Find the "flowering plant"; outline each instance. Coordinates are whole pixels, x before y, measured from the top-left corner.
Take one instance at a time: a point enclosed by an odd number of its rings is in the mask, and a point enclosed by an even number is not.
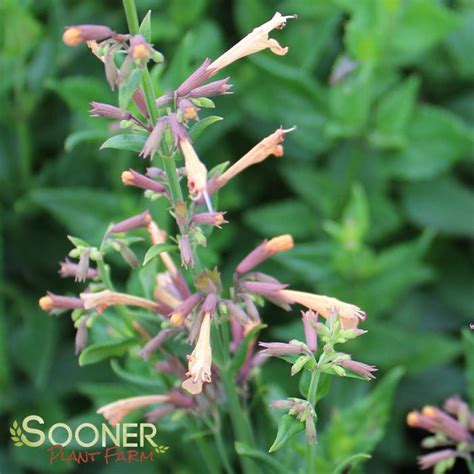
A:
[[[216,230],[229,223],[233,216],[219,208],[218,192],[244,170],[273,156],[282,158],[284,139],[295,130],[294,124],[276,129],[230,166],[225,162],[210,170],[195,144],[201,134],[221,117],[200,115],[215,105],[210,97],[231,94],[230,78],[213,79],[228,65],[266,49],[281,57],[289,51],[269,35],[296,17],[276,14],[213,61],[208,58],[175,88],[156,98],[148,63],[162,64],[164,57],[150,42],[149,14],[139,23],[133,0],[123,0],[130,33],[118,33],[103,25],[79,25],[67,27],[62,39],[70,47],[85,43],[103,64],[109,87],[118,90],[118,106],[92,101],[90,113],[94,117],[111,119],[126,132],[110,137],[101,148],[128,149],[154,164],[143,171],[123,170],[122,184],[143,190],[151,208],[120,222],[110,223],[100,242],[90,242],[69,235],[73,248],[61,264],[60,274],[88,284],[75,297],[49,293],[38,301],[41,308],[53,315],[71,311],[76,331],[76,350],[81,366],[128,354],[128,367],[139,367],[140,378],[124,369],[114,358],[111,363],[115,371],[158,391],[112,401],[96,409],[112,426],[145,407],[145,419],[160,423],[170,416],[210,433],[219,459],[217,466],[200,439],[199,448],[210,472],[235,472],[238,464],[245,473],[297,471],[340,472],[367,458],[380,436],[363,448],[356,446],[342,456],[325,456],[318,445],[318,404],[329,392],[331,377],[351,377],[371,381],[377,368],[353,359],[339,346],[366,333],[357,326],[367,316],[358,306],[331,297],[290,289],[286,283],[258,270],[259,264],[294,247],[292,235],[271,236],[239,261],[227,288],[217,267],[203,265],[200,252]],[[303,306],[301,321],[304,338],[281,342],[260,342],[260,333],[265,327],[258,309],[267,301],[289,312]],[[268,357],[278,357],[291,364],[291,376],[299,375],[300,397],[276,398],[257,392],[259,369]],[[252,406],[263,401],[267,405],[287,413],[279,417],[272,443],[257,441]],[[119,291],[112,277],[111,264],[117,252],[138,275],[139,291]],[[152,208],[158,200],[164,201],[175,222],[176,234],[168,235],[158,227]],[[402,373],[394,371],[379,391],[388,396]],[[145,234],[148,248],[141,262],[131,247],[142,239]],[[226,416],[231,417],[232,433],[221,433]],[[290,455],[276,459],[270,453],[289,447]],[[303,444],[305,455],[297,459],[290,454],[300,452]],[[232,449],[223,441],[233,438]]]

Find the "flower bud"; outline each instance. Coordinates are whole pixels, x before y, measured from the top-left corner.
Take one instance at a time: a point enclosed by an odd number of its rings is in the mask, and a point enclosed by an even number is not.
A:
[[[147,227],[150,223],[152,219],[148,209],[142,213],[124,220],[116,224],[114,224],[110,230],[110,233],[121,233],[126,232],[137,229],[143,227]]]
[[[180,251],[181,257],[182,266],[186,268],[194,266],[194,261],[191,246],[188,235],[183,235],[179,238],[178,243]]]
[[[123,112],[120,108],[107,104],[93,101],[89,104],[93,107],[89,112],[92,117],[100,117],[111,118],[119,120],[129,120],[132,115],[128,112]]]
[[[47,291],[47,295],[40,298],[39,301],[39,305],[42,310],[47,312],[51,314],[56,314],[64,310],[82,308],[84,307],[82,300],[80,298],[57,295]]]
[[[224,219],[225,212],[206,212],[202,213],[195,214],[192,218],[191,222],[195,224],[204,225],[211,225],[220,228],[224,224],[229,222]]]
[[[162,139],[162,138],[168,124],[168,117],[161,117],[157,122],[152,131],[148,137],[141,152],[139,156],[146,159],[149,155],[152,161],[159,147]]]
[[[84,42],[94,40],[101,41],[110,37],[114,34],[112,30],[109,27],[101,25],[77,25],[66,27],[63,37],[63,41],[67,46],[74,47]]]
[[[134,169],[129,169],[128,171],[124,171],[121,176],[122,181],[124,185],[134,186],[146,190],[150,190],[154,192],[159,194],[163,194],[167,195],[167,191],[164,185],[133,170]]]
[[[210,77],[211,73],[208,69],[211,61],[208,57],[201,65],[201,66],[194,71],[178,88],[176,91],[176,94],[181,97],[185,97],[194,89],[202,84],[206,80]]]
[[[302,312],[302,316],[304,328],[306,343],[311,352],[315,353],[317,349],[317,328],[316,324],[317,324],[318,315],[311,310],[304,312]]]
[[[265,241],[257,247],[240,262],[235,271],[240,274],[245,274],[264,261],[278,253],[292,249],[294,245],[292,236],[288,234],[285,234]]]

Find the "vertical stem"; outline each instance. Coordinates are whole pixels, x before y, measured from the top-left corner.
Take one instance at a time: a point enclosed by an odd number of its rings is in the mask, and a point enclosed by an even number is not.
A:
[[[236,388],[235,380],[229,369],[230,359],[229,346],[222,343],[222,335],[217,330],[218,334],[216,341],[219,346],[217,349],[223,357],[223,363],[219,373],[222,380],[227,398],[231,421],[236,440],[250,446],[254,446],[251,428],[246,411],[242,408]],[[240,459],[244,474],[253,474],[258,472],[253,461],[243,455]]]
[[[163,156],[163,164],[165,172],[168,178],[171,196],[174,204],[178,202],[183,202],[183,197],[182,190],[179,183],[175,161],[174,156]]]
[[[159,114],[156,104],[152,81],[147,67],[145,65],[143,73],[142,83],[141,83],[146,102],[147,107],[151,120],[153,126],[156,122]],[[135,4],[135,0],[123,0],[123,4],[129,30],[132,35],[135,35],[139,33],[139,22]]]
[[[311,404],[313,408],[315,407],[318,387],[320,375],[320,371],[316,368],[312,372],[308,393],[308,397],[307,399]],[[315,446],[308,443],[306,447],[306,474],[314,474],[315,455],[316,453]]]

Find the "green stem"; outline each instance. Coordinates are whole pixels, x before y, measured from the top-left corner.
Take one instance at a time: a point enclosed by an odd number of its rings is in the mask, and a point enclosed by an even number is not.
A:
[[[231,466],[225,446],[223,440],[220,429],[219,428],[214,430],[213,431],[217,449],[222,463],[225,471],[228,474],[234,474],[234,470]]]
[[[155,100],[155,96],[150,74],[147,67],[145,65],[141,83],[148,111],[153,126],[155,124],[159,116],[159,112]],[[140,27],[135,2],[135,0],[123,0],[123,4],[129,30],[132,35],[138,35]]]
[[[247,412],[241,405],[239,397],[236,388],[236,384],[233,376],[229,369],[230,361],[229,346],[224,344],[221,334],[217,330],[218,336],[215,340],[218,345],[217,350],[221,355],[223,359],[222,367],[220,369],[220,376],[222,380],[227,398],[231,421],[236,440],[243,443],[248,446],[253,447],[254,442]],[[255,463],[246,456],[240,456],[241,465],[245,474],[252,474],[258,472]]]
[[[312,373],[308,393],[308,397],[307,399],[311,404],[314,409],[316,403],[318,386],[320,377],[320,372],[316,367]],[[314,468],[316,451],[314,445],[307,444],[306,449],[306,474],[314,474]]]
[[[183,202],[183,197],[182,190],[179,183],[176,165],[176,160],[175,162],[174,156],[163,156],[163,164],[165,172],[168,178],[170,191],[173,204],[175,204],[179,202]]]

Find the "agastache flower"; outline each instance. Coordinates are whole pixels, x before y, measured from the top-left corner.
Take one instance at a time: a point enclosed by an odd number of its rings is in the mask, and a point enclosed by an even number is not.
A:
[[[431,406],[425,406],[422,411],[422,414],[432,419],[436,425],[437,429],[444,434],[457,442],[471,442],[472,438],[468,430],[458,421],[438,408]]]
[[[283,156],[283,148],[281,144],[284,140],[285,134],[295,129],[295,127],[288,129],[284,129],[280,128],[270,135],[265,138],[215,180],[211,189],[211,192],[215,192],[224,186],[230,180],[247,168],[263,161],[271,155],[278,157]]]
[[[75,25],[66,27],[63,37],[63,42],[68,46],[75,47],[84,42],[94,40],[101,41],[114,35],[114,32],[109,27],[101,25]]]
[[[274,238],[270,240],[266,240],[256,248],[242,260],[236,268],[236,272],[240,274],[245,274],[264,261],[278,253],[292,249],[294,245],[292,235],[286,234]]]
[[[159,147],[162,138],[168,124],[168,117],[163,117],[158,120],[149,136],[148,137],[142,150],[139,156],[146,159],[149,155],[152,161]]]
[[[77,268],[75,279],[76,282],[84,282],[87,278],[89,267],[89,263],[91,250],[90,248],[86,248],[81,254]]]
[[[181,257],[181,261],[182,265],[186,268],[195,266],[194,265],[193,253],[191,247],[188,235],[183,235],[179,237],[178,243]]]
[[[337,311],[341,319],[342,328],[347,329],[355,328],[360,320],[364,320],[366,316],[364,312],[359,308],[357,306],[339,301],[335,298],[314,294],[298,291],[284,289],[279,292],[279,296],[290,305],[296,303],[306,307],[315,311],[325,318],[329,316],[333,310]]]
[[[142,35],[135,35],[130,39],[130,43],[129,54],[133,60],[141,64],[146,63],[150,57],[153,51],[151,47]]]
[[[172,334],[177,331],[173,329],[162,329],[158,334],[147,342],[140,352],[140,356],[146,361],[148,361],[152,354],[161,347],[161,346]]]
[[[307,352],[307,348],[303,343],[295,342],[285,343],[277,342],[269,343],[263,342],[259,342],[259,346],[265,348],[259,353],[263,356],[271,357],[280,356],[295,355],[302,354]]]
[[[72,277],[76,277],[78,268],[78,265],[72,262],[66,258],[65,261],[60,262],[60,268],[59,273],[62,278]],[[95,269],[89,268],[86,275],[86,279],[92,279],[98,276],[98,271]]]
[[[466,458],[466,455],[452,449],[445,449],[418,457],[417,460],[421,470],[425,470],[435,466],[439,463],[457,457],[462,457]]]
[[[115,292],[110,290],[105,290],[95,293],[83,293],[79,296],[83,302],[85,309],[95,308],[99,313],[104,311],[107,307],[112,306],[120,305],[135,306],[156,311],[158,307],[158,303],[143,298],[122,293]]]
[[[129,171],[124,171],[121,176],[122,182],[124,185],[133,186],[146,190],[150,190],[156,193],[161,194],[167,195],[167,191],[164,185],[150,178],[139,173],[132,169],[127,170]]]
[[[111,118],[119,120],[129,120],[133,115],[129,112],[124,112],[119,108],[112,105],[93,101],[89,104],[93,107],[89,112],[92,117],[100,117]]]
[[[208,383],[212,381],[211,377],[212,351],[210,340],[211,318],[210,312],[206,312],[203,316],[200,328],[199,335],[195,348],[190,356],[188,356],[188,370],[187,374],[188,378],[182,383],[182,388],[194,395],[202,392],[203,383]]]
[[[269,38],[269,33],[275,29],[282,29],[286,24],[287,19],[296,18],[296,15],[283,16],[277,12],[269,21],[256,28],[250,33],[235,45],[208,66],[208,70],[214,74],[223,68],[239,59],[258,52],[268,48],[276,55],[284,55],[288,52],[288,47],[282,47],[275,39]]]
[[[229,223],[224,218],[225,212],[207,212],[203,213],[194,214],[191,220],[192,223],[202,225],[211,225],[220,228],[224,224]]]
[[[231,94],[234,92],[230,91],[232,85],[228,83],[230,78],[228,77],[221,80],[213,81],[203,86],[197,87],[190,91],[189,97],[193,98],[210,97],[217,95]]]
[[[170,394],[164,395],[150,395],[140,396],[119,400],[101,407],[96,412],[101,415],[113,426],[121,422],[124,417],[130,412],[143,407],[156,404],[168,403],[170,400]]]
[[[173,312],[170,317],[170,321],[173,326],[180,326],[183,324],[184,320],[188,314],[190,314],[201,301],[202,299],[202,295],[197,293],[190,296],[177,308]]]
[[[147,227],[150,223],[152,219],[148,209],[142,213],[138,215],[131,217],[113,225],[109,232],[112,233],[121,233],[126,232],[137,229],[141,227]]]
[[[192,90],[199,86],[211,76],[211,72],[209,69],[209,65],[211,64],[211,60],[207,57],[202,64],[180,85],[176,91],[176,94],[180,97],[184,97],[188,95]]]
[[[360,362],[349,359],[337,359],[334,363],[341,367],[355,373],[368,380],[375,379],[375,377],[372,372],[379,370],[374,366],[370,365]]]
[[[200,198],[205,193],[207,193],[207,169],[203,163],[200,160],[190,142],[190,141],[185,138],[180,140],[179,141],[179,145],[184,157],[187,176],[188,187],[191,199],[196,200]]]
[[[83,301],[79,298],[75,297],[71,297],[53,294],[52,292],[47,292],[47,295],[40,298],[39,301],[39,305],[42,310],[47,312],[51,314],[57,314],[65,310],[71,310],[79,308],[84,308]]]
[[[198,113],[200,109],[188,99],[181,99],[178,103],[178,108],[181,113],[184,120],[199,120]]]
[[[87,323],[88,317],[84,316],[79,320],[79,325],[76,332],[75,343],[75,354],[77,355],[81,353],[86,346],[88,338]]]
[[[306,343],[311,352],[315,353],[317,350],[317,327],[318,315],[311,310],[302,313],[302,317],[305,335]]]
[[[132,96],[132,99],[134,103],[139,111],[144,117],[148,117],[148,111],[146,103],[145,97],[141,88],[139,86],[135,91]]]

